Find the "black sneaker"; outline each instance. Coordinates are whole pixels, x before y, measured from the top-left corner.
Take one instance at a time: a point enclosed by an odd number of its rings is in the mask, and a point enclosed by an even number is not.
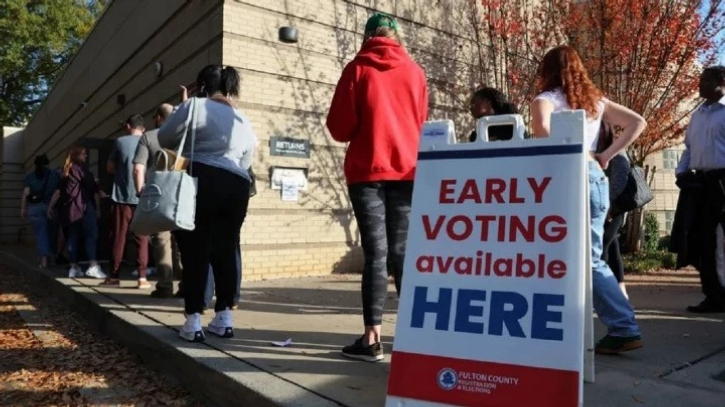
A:
[[[352,359],[369,362],[377,362],[383,360],[384,356],[382,344],[380,342],[366,346],[363,341],[363,337],[359,338],[351,345],[344,347],[342,351],[343,356]]]
[[[721,313],[725,312],[725,305],[718,302],[713,301],[706,299],[697,305],[687,307],[687,311],[691,313],[705,314],[712,313]]]
[[[169,290],[159,289],[158,288],[156,289],[150,293],[150,296],[154,298],[160,298],[164,299],[169,298],[173,298],[174,296],[173,291]]]
[[[627,337],[619,337],[607,335],[596,344],[595,351],[598,354],[615,354],[636,349],[643,347],[643,343],[639,335]]]

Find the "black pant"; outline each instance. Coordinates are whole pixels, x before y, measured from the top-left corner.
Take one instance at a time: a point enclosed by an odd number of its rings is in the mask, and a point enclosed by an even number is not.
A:
[[[619,233],[624,221],[624,214],[619,215],[614,217],[609,221],[605,223],[603,238],[603,245],[602,258],[609,266],[619,283],[624,282],[624,266],[620,250],[619,237]]]
[[[386,181],[382,182],[356,183],[348,186],[351,201],[361,237],[361,243],[365,260],[362,279],[362,288],[363,316],[365,326],[381,325],[388,281],[388,267],[393,275],[398,295],[401,286],[413,187],[413,181]]]
[[[195,227],[193,231],[174,231],[179,247],[183,266],[182,279],[184,287],[185,310],[187,314],[200,313],[204,305],[204,293],[207,282],[210,263],[214,274],[216,296],[215,311],[220,311],[233,306],[237,282],[236,261],[240,230],[246,215],[249,198],[250,182],[243,177],[222,169],[194,162],[192,175],[198,179],[198,187],[196,200]]]
[[[712,173],[707,173],[705,177],[705,187],[706,191],[698,201],[695,220],[700,235],[696,243],[701,249],[701,256],[698,269],[701,281],[702,291],[708,301],[720,305],[725,305],[725,288],[720,282],[717,274],[716,259],[716,250],[724,250],[716,247],[716,232],[718,225],[723,225],[723,212],[725,208],[725,195],[719,181],[725,180],[723,170]]]

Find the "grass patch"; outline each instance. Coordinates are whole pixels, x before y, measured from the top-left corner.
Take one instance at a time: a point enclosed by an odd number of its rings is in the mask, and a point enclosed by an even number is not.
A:
[[[661,250],[657,250],[653,251],[641,251],[637,253],[632,253],[623,255],[624,268],[627,273],[642,273],[664,269],[674,269],[676,264],[676,254]]]

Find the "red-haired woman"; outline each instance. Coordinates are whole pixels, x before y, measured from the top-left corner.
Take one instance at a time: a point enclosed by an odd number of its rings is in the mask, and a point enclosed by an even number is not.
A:
[[[52,218],[54,214],[58,214],[60,224],[67,228],[68,232],[67,241],[67,249],[70,259],[71,266],[69,272],[69,278],[81,277],[85,275],[79,265],[79,240],[82,231],[85,237],[84,246],[86,256],[91,265],[85,273],[87,277],[103,279],[107,277],[96,261],[98,201],[101,193],[87,164],[88,153],[84,147],[75,145],[71,148],[63,166],[60,183],[51,200],[48,210],[48,217]],[[59,210],[55,211],[56,203]]]
[[[575,49],[569,46],[560,46],[548,51],[540,65],[537,77],[537,83],[540,94],[535,98],[531,106],[532,122],[535,137],[545,137],[550,135],[550,113],[566,110],[585,110],[587,119],[584,143],[588,152],[591,248],[591,255],[593,278],[593,296],[594,306],[600,319],[608,327],[608,334],[596,344],[596,352],[602,354],[613,354],[642,347],[640,333],[633,309],[619,287],[616,279],[606,262],[602,261],[603,229],[609,205],[609,190],[608,181],[604,171],[612,158],[622,151],[642,133],[646,126],[645,120],[635,112],[606,98],[590,79],[581,59]],[[612,125],[623,129],[618,138],[600,154],[595,154],[602,119]]]

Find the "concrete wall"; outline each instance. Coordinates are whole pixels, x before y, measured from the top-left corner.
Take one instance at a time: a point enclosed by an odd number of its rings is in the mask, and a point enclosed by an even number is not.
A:
[[[20,198],[24,180],[23,155],[24,133],[23,128],[3,127],[2,149],[0,171],[0,243],[17,243],[33,237],[28,222],[20,218]]]
[[[112,1],[93,31],[29,124],[25,132],[24,164],[27,169],[36,154],[46,153],[52,162],[59,164],[71,143],[82,137],[108,138],[120,135],[122,121],[131,114],[138,113],[144,114],[150,126],[152,110],[160,103],[167,100],[177,100],[179,85],[193,82],[200,66],[221,61],[221,23],[222,19],[221,0],[190,1],[176,0],[153,1],[135,0]],[[153,65],[157,62],[163,63],[163,74],[159,77],[155,76]],[[125,96],[125,104],[118,104],[119,94]]]

